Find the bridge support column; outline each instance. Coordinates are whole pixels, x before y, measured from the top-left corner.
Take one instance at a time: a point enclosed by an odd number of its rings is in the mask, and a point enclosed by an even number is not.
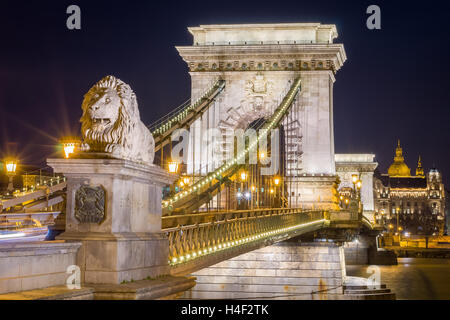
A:
[[[101,284],[119,284],[125,281],[138,280],[168,274],[168,240],[161,232],[161,205],[162,187],[173,182],[174,178],[159,167],[144,165],[126,160],[98,159],[49,159],[48,163],[56,172],[64,174],[67,178],[67,194],[66,227],[65,232],[56,238],[60,240],[79,241],[83,244],[77,255],[77,263],[82,273],[82,283]]]
[[[286,177],[286,184],[288,187],[289,203],[290,207],[295,208],[321,209],[328,210],[335,210],[339,209],[338,204],[338,199],[336,196],[336,176],[332,175],[321,175],[317,176],[305,175],[306,176],[292,177]]]

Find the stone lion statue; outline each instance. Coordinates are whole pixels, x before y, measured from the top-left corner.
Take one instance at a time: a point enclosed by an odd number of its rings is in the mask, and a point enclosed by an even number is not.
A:
[[[83,114],[80,120],[83,140],[82,150],[91,152],[108,153],[115,158],[126,159],[147,164],[153,164],[155,143],[151,133],[147,127],[143,124],[140,118],[136,96],[129,85],[118,79],[113,76],[106,76],[98,82],[85,94],[82,106]]]

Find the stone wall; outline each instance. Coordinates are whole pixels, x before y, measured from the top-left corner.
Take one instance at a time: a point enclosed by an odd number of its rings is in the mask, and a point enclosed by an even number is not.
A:
[[[304,243],[284,242],[250,252],[201,270],[193,274],[198,279],[195,287],[184,294],[182,298],[189,299],[283,299],[291,299],[295,300],[306,299],[333,299],[341,296],[343,277],[345,277],[345,264],[342,248],[332,243]]]
[[[369,265],[369,246],[365,243],[359,241],[357,242],[348,242],[343,245],[344,252],[346,265]]]
[[[81,243],[67,243],[66,242],[56,242],[17,243],[0,245],[0,294],[30,290],[65,285],[69,275],[66,272],[68,266],[76,264],[76,255]]]

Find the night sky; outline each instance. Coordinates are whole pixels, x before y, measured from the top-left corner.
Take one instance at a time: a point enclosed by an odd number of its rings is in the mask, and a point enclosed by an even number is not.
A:
[[[207,24],[318,22],[326,24],[336,24],[339,35],[335,42],[344,43],[348,59],[337,75],[334,90],[334,116],[336,153],[374,153],[383,173],[392,162],[398,138],[402,141],[406,161],[414,175],[419,153],[427,171],[434,165],[443,173],[447,186],[450,182],[449,142],[450,134],[447,125],[450,113],[448,95],[450,91],[449,66],[448,12],[436,1],[421,2],[420,6],[404,1],[282,1],[147,1],[36,1],[32,2],[1,0],[0,8],[0,158],[14,153],[25,164],[43,165],[46,158],[54,153],[58,137],[66,135],[79,135],[79,121],[83,96],[91,86],[105,75],[112,74],[129,83],[137,95],[142,121],[148,124],[171,110],[190,97],[190,82],[187,66],[175,50],[176,45],[192,45],[192,38],[186,27]],[[71,31],[66,28],[66,8],[73,3],[81,7],[82,30]],[[381,7],[381,30],[367,30],[366,25],[366,8],[373,3]]]

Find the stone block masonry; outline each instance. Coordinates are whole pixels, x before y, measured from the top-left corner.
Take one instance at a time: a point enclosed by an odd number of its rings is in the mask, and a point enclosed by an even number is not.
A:
[[[345,263],[342,248],[333,243],[306,243],[284,242],[247,253],[196,272],[192,275],[197,278],[197,285],[182,296],[186,299],[264,299],[321,300],[338,298],[342,296],[342,286],[345,273]]]
[[[76,264],[76,255],[82,243],[78,242],[66,243],[62,241],[52,242],[18,243],[0,245],[0,294],[30,290],[55,286],[65,285],[69,275],[66,273],[68,266]]]

